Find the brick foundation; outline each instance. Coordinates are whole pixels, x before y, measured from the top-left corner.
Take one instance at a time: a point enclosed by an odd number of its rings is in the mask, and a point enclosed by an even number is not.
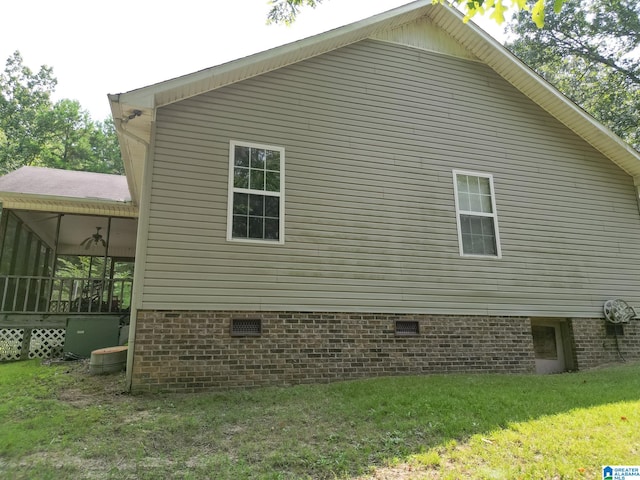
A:
[[[327,313],[138,311],[132,385],[133,392],[158,391],[191,392],[211,389],[326,382],[367,377],[452,372],[534,373],[535,367],[530,319],[525,317],[452,316]],[[581,370],[621,360],[614,336],[607,336],[605,320],[596,318],[577,318],[569,321],[565,329],[568,368]],[[617,338],[622,359],[640,360],[640,321],[634,320],[624,326],[624,335]],[[232,319],[260,319],[262,331],[260,336],[232,336],[231,330]],[[420,329],[418,335],[398,335],[395,330],[396,321],[417,321]]]
[[[519,317],[450,316],[325,313],[139,311],[138,315],[131,389],[136,392],[155,391],[191,392],[210,389],[307,383],[318,383],[367,377],[444,372],[495,372],[512,373],[535,372],[535,366],[529,318]],[[259,337],[236,337],[231,335],[231,319],[261,319],[262,332]],[[397,335],[395,329],[396,321],[417,321],[420,327],[417,335]]]
[[[619,362],[623,360],[640,360],[640,321],[634,320],[622,325],[625,334],[618,337],[618,347],[616,347],[616,336],[606,334],[606,322],[602,319],[590,318],[571,319],[571,333],[574,352],[574,360],[578,370],[582,370],[610,363]]]

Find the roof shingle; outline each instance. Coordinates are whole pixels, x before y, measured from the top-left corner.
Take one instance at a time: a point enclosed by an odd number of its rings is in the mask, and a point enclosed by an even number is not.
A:
[[[93,199],[120,202],[131,202],[126,176],[107,174],[26,166],[0,177],[0,192],[4,192],[85,199]]]

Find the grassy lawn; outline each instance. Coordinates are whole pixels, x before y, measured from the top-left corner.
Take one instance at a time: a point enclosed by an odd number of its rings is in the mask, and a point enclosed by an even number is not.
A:
[[[600,479],[603,464],[640,465],[640,362],[585,372],[550,376],[502,375],[444,375],[386,378],[329,384],[190,395],[131,396],[123,394],[123,375],[88,376],[86,362],[45,366],[33,361],[0,365],[0,479],[242,479],[246,478],[381,479],[437,478],[520,479]]]

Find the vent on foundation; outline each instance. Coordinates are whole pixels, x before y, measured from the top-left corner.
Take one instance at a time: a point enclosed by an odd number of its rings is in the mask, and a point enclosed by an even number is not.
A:
[[[231,336],[261,336],[261,319],[232,319],[231,330]]]
[[[608,323],[605,325],[606,331],[606,335],[609,336],[624,336],[624,326],[621,324],[614,324]]]
[[[396,321],[395,326],[395,334],[399,336],[404,336],[419,335],[419,321]]]

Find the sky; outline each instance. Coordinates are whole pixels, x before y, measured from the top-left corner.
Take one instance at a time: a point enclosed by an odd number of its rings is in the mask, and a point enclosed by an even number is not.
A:
[[[25,65],[35,71],[42,65],[53,67],[53,72],[58,81],[54,99],[68,98],[78,100],[83,108],[89,111],[94,120],[103,120],[110,116],[107,94],[121,93],[194,72],[348,24],[408,3],[408,0],[326,0],[315,9],[304,9],[292,26],[265,24],[269,7],[266,0],[8,0],[0,8],[3,19],[0,25],[0,59],[2,71],[7,60],[17,49],[21,54]],[[491,21],[480,19],[477,23],[499,39],[502,29]]]

